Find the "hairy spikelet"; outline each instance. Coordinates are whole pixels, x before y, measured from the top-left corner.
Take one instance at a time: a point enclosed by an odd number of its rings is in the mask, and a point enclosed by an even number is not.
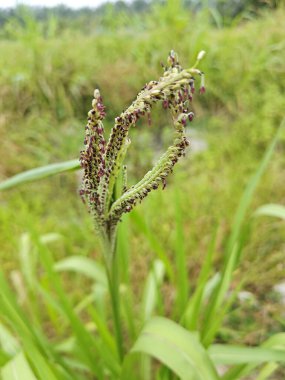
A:
[[[185,135],[185,127],[188,121],[192,122],[194,115],[191,109],[192,96],[195,91],[195,76],[199,75],[201,79],[200,93],[205,93],[204,74],[196,68],[206,52],[200,52],[194,66],[190,69],[182,69],[178,61],[177,53],[171,51],[168,60],[168,67],[164,69],[164,75],[157,81],[152,81],[145,85],[131,105],[115,119],[115,123],[107,143],[105,143],[103,121],[105,114],[105,110],[99,90],[95,90],[92,105],[92,109],[88,114],[88,122],[86,128],[84,144],[85,148],[81,153],[80,160],[84,173],[80,193],[83,199],[87,202],[90,212],[93,216],[96,228],[108,236],[112,235],[123,213],[129,212],[153,190],[157,189],[161,185],[164,189],[167,177],[172,171],[173,167],[184,154],[186,148],[189,144]],[[174,127],[174,135],[173,142],[150,171],[135,185],[127,190],[126,183],[126,167],[123,168],[124,185],[122,195],[117,200],[114,194],[114,189],[117,178],[122,169],[123,162],[130,142],[128,135],[131,127],[136,125],[137,121],[144,115],[150,115],[152,107],[156,102],[161,102],[164,108],[170,111]]]

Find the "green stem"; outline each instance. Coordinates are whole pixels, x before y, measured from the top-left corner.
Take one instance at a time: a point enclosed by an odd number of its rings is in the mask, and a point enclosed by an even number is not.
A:
[[[113,318],[113,322],[116,342],[118,354],[120,360],[122,363],[124,356],[123,339],[121,318],[120,309],[119,274],[119,265],[117,265],[115,244],[112,244],[109,239],[105,239],[104,244],[104,256],[107,275],[108,281],[109,292],[111,299],[111,303]]]

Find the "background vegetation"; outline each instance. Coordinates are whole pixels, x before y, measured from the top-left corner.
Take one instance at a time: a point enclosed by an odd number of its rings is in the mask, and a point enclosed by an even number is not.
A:
[[[78,157],[82,144],[86,113],[89,109],[94,88],[99,87],[107,108],[106,130],[110,130],[114,119],[132,100],[147,81],[157,78],[170,49],[177,51],[184,67],[190,66],[199,50],[206,50],[207,56],[201,65],[206,77],[206,96],[196,96],[194,107],[196,117],[189,130],[192,147],[176,169],[165,190],[155,192],[124,220],[122,244],[125,253],[121,283],[134,285],[133,299],[144,299],[143,286],[157,262],[163,263],[165,272],[161,277],[155,314],[179,319],[177,301],[193,291],[210,245],[214,238],[212,276],[224,266],[227,240],[234,222],[233,217],[247,183],[258,167],[284,116],[285,102],[285,41],[284,37],[285,11],[282,3],[240,2],[183,2],[170,0],[164,3],[137,1],[128,6],[122,2],[92,11],[85,9],[75,12],[63,7],[51,9],[30,9],[23,7],[8,11],[0,10],[0,137],[0,176],[2,180],[21,171],[34,167]],[[46,335],[54,342],[68,335],[69,327],[57,320],[56,307],[41,307],[42,297],[29,287],[29,279],[37,272],[37,279],[47,294],[51,287],[42,262],[42,246],[48,247],[57,261],[74,255],[101,260],[91,221],[77,194],[81,174],[74,171],[0,193],[0,225],[1,267],[16,293],[18,301],[35,322],[43,324]],[[243,291],[229,309],[216,336],[216,341],[257,345],[276,332],[284,331],[284,296],[274,290],[276,285],[284,282],[284,221],[264,216],[257,218],[252,215],[258,207],[266,203],[285,204],[285,135],[283,129],[273,156],[249,206],[242,229],[243,254],[231,280],[229,294],[239,288]],[[156,108],[149,127],[147,120],[132,131],[132,144],[127,162],[132,174],[130,182],[138,180],[151,165],[171,137],[167,114]],[[88,322],[89,316],[80,302],[91,284],[79,274],[64,274],[64,288],[72,302],[82,311],[82,318]],[[181,264],[177,258],[182,251],[184,255],[189,285],[184,296],[173,284],[181,277]],[[126,314],[126,324],[135,331],[137,320],[129,321]],[[282,367],[271,379],[285,378]],[[3,353],[2,363],[8,360]]]

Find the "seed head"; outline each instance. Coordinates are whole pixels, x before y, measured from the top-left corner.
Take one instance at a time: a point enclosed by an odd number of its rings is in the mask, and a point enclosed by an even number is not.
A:
[[[199,61],[202,60],[206,53],[203,49],[202,51],[200,51],[197,57],[198,62]]]
[[[94,219],[96,229],[102,234],[111,237],[116,228],[117,224],[124,213],[129,212],[153,190],[166,187],[166,179],[173,170],[174,166],[184,154],[189,142],[185,135],[185,125],[193,120],[194,115],[190,106],[195,89],[194,85],[195,75],[200,75],[201,79],[200,93],[205,93],[205,85],[204,74],[196,68],[197,64],[203,57],[206,52],[202,51],[198,54],[197,63],[190,69],[184,69],[180,66],[177,54],[172,49],[168,58],[168,67],[163,66],[164,70],[163,76],[157,81],[152,81],[145,85],[131,105],[115,119],[115,123],[107,142],[105,142],[103,120],[106,115],[102,97],[98,88],[94,92],[94,98],[92,102],[92,108],[88,113],[88,118],[85,130],[84,148],[81,153],[80,160],[83,171],[82,187],[80,191],[80,196],[88,204],[89,210]],[[137,122],[142,116],[146,115],[150,126],[151,124],[151,112],[153,105],[161,101],[163,108],[169,110],[173,122],[174,130],[173,142],[150,171],[136,184],[127,189],[127,178],[126,167],[123,163],[128,147],[131,142],[128,135],[131,127],[135,127]],[[119,175],[122,179],[122,187],[120,192],[114,190],[115,184]]]

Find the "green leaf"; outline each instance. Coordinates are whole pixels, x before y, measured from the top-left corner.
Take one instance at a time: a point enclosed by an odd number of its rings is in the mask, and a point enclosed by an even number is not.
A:
[[[248,347],[225,345],[221,345],[217,344],[210,347],[208,351],[212,360],[216,364],[234,365],[237,364],[259,364],[267,362],[285,362],[285,358],[284,351],[271,348],[259,347]]]
[[[77,344],[76,346],[78,358],[92,370],[97,377],[101,377],[102,369],[98,364],[96,360],[100,342],[89,332],[84,324],[74,310],[69,297],[63,288],[61,279],[55,271],[55,263],[51,253],[46,245],[42,243],[40,237],[34,232],[32,232],[33,241],[40,253],[41,257],[41,262],[45,271],[49,285],[56,293],[63,312],[66,318],[69,322],[73,333],[77,340]]]
[[[266,347],[278,349],[285,351],[285,333],[277,333],[266,340],[263,344],[264,347]]]
[[[127,357],[134,353],[140,353],[147,354],[159,360],[168,367],[183,380],[217,380],[219,377],[206,351],[199,341],[197,333],[191,333],[176,323],[168,319],[160,317],[155,317],[146,324],[133,347]],[[122,379],[129,378],[126,371],[127,365],[126,361],[123,368]]]
[[[278,369],[278,365],[276,363],[272,362],[267,364],[261,369],[261,370],[256,380],[267,380],[272,374],[274,372]]]
[[[260,207],[255,211],[254,215],[257,216],[268,216],[277,217],[282,219],[285,220],[285,206],[280,205],[276,204],[268,204]]]
[[[45,166],[26,171],[16,175],[0,183],[0,191],[8,189],[25,183],[34,181],[61,173],[80,169],[80,164],[77,158],[76,160],[72,160],[59,163],[52,164]]]
[[[209,346],[212,342],[219,328],[220,322],[218,324],[217,313],[219,313],[218,317],[222,323],[222,317],[225,313],[226,309],[223,305],[223,301],[229,288],[234,271],[240,260],[244,241],[243,231],[245,224],[245,217],[257,187],[265,171],[268,166],[281,133],[285,124],[285,118],[284,118],[274,138],[268,148],[258,168],[248,183],[244,191],[235,214],[231,233],[229,237],[226,252],[225,265],[220,283],[214,292],[207,307],[202,333],[202,341],[205,346]]]
[[[27,320],[25,315],[19,307],[16,301],[13,293],[10,289],[6,281],[5,281],[3,273],[0,272],[0,286],[1,290],[0,297],[0,306],[1,318],[3,317],[9,324],[20,338],[22,348],[33,366],[39,380],[59,380],[63,378],[58,376],[59,372],[59,367],[56,368],[54,364],[55,361],[47,360],[47,357],[51,357],[53,354],[52,350],[45,339],[37,328]]]
[[[13,355],[17,353],[19,349],[19,345],[16,339],[15,338],[4,325],[0,323],[0,346],[4,352],[10,355]]]
[[[105,272],[102,266],[93,260],[85,257],[77,256],[72,256],[57,262],[54,267],[56,271],[71,271],[79,273],[84,275],[99,283],[107,286],[107,280]]]
[[[262,176],[267,168],[275,149],[275,148],[285,124],[285,117],[281,123],[274,138],[268,148],[257,170],[252,177],[248,183],[242,196],[240,200],[239,205],[235,214],[231,233],[228,244],[228,254],[230,254],[233,248],[239,239],[242,228],[243,223],[246,213],[254,195],[254,193],[260,181]]]
[[[142,310],[143,322],[147,321],[151,316],[155,308],[158,296],[159,289],[162,283],[165,273],[165,268],[163,262],[159,260],[155,260],[153,264],[153,268],[148,275],[145,286],[143,294],[143,301]]]
[[[185,247],[185,238],[183,228],[183,214],[181,206],[181,199],[179,190],[176,188],[174,193],[174,197],[173,202],[175,205],[175,244],[174,244],[176,263],[176,270],[178,275],[176,277],[177,285],[177,315],[181,315],[185,308],[188,302],[189,290],[189,284],[187,264],[187,253]]]
[[[260,363],[252,363],[248,364],[244,364],[232,367],[223,377],[223,380],[237,380],[251,373]],[[284,352],[285,354],[285,333],[279,333],[277,334],[276,334],[271,337],[261,345],[261,348],[272,349],[279,351],[277,352],[282,352],[283,350],[283,356],[285,357]]]
[[[174,281],[174,275],[173,266],[168,257],[167,253],[162,245],[160,240],[153,234],[143,216],[134,209],[130,216],[130,217],[134,225],[138,228],[139,232],[144,235],[150,247],[154,252],[157,256],[164,264],[166,272],[169,277],[171,281]]]
[[[220,280],[218,284],[214,290],[207,307],[205,313],[205,319],[203,329],[202,340],[206,347],[211,343],[215,335],[217,328],[215,321],[217,316],[223,309],[223,305],[225,297],[229,289],[233,274],[237,257],[238,250],[237,247],[234,247],[229,259],[226,263],[222,274]]]
[[[2,380],[37,380],[37,379],[32,371],[26,358],[22,352],[18,354],[9,361],[1,370],[1,376]]]
[[[213,268],[212,262],[215,249],[216,238],[217,234],[215,230],[212,240],[205,258],[204,257],[203,263],[196,286],[194,293],[190,299],[184,312],[181,318],[181,322],[190,330],[197,330],[198,322],[200,313],[202,309],[202,304],[205,298],[209,297],[212,293],[215,288],[220,281],[220,274],[216,273],[214,277],[207,282],[211,271]]]

